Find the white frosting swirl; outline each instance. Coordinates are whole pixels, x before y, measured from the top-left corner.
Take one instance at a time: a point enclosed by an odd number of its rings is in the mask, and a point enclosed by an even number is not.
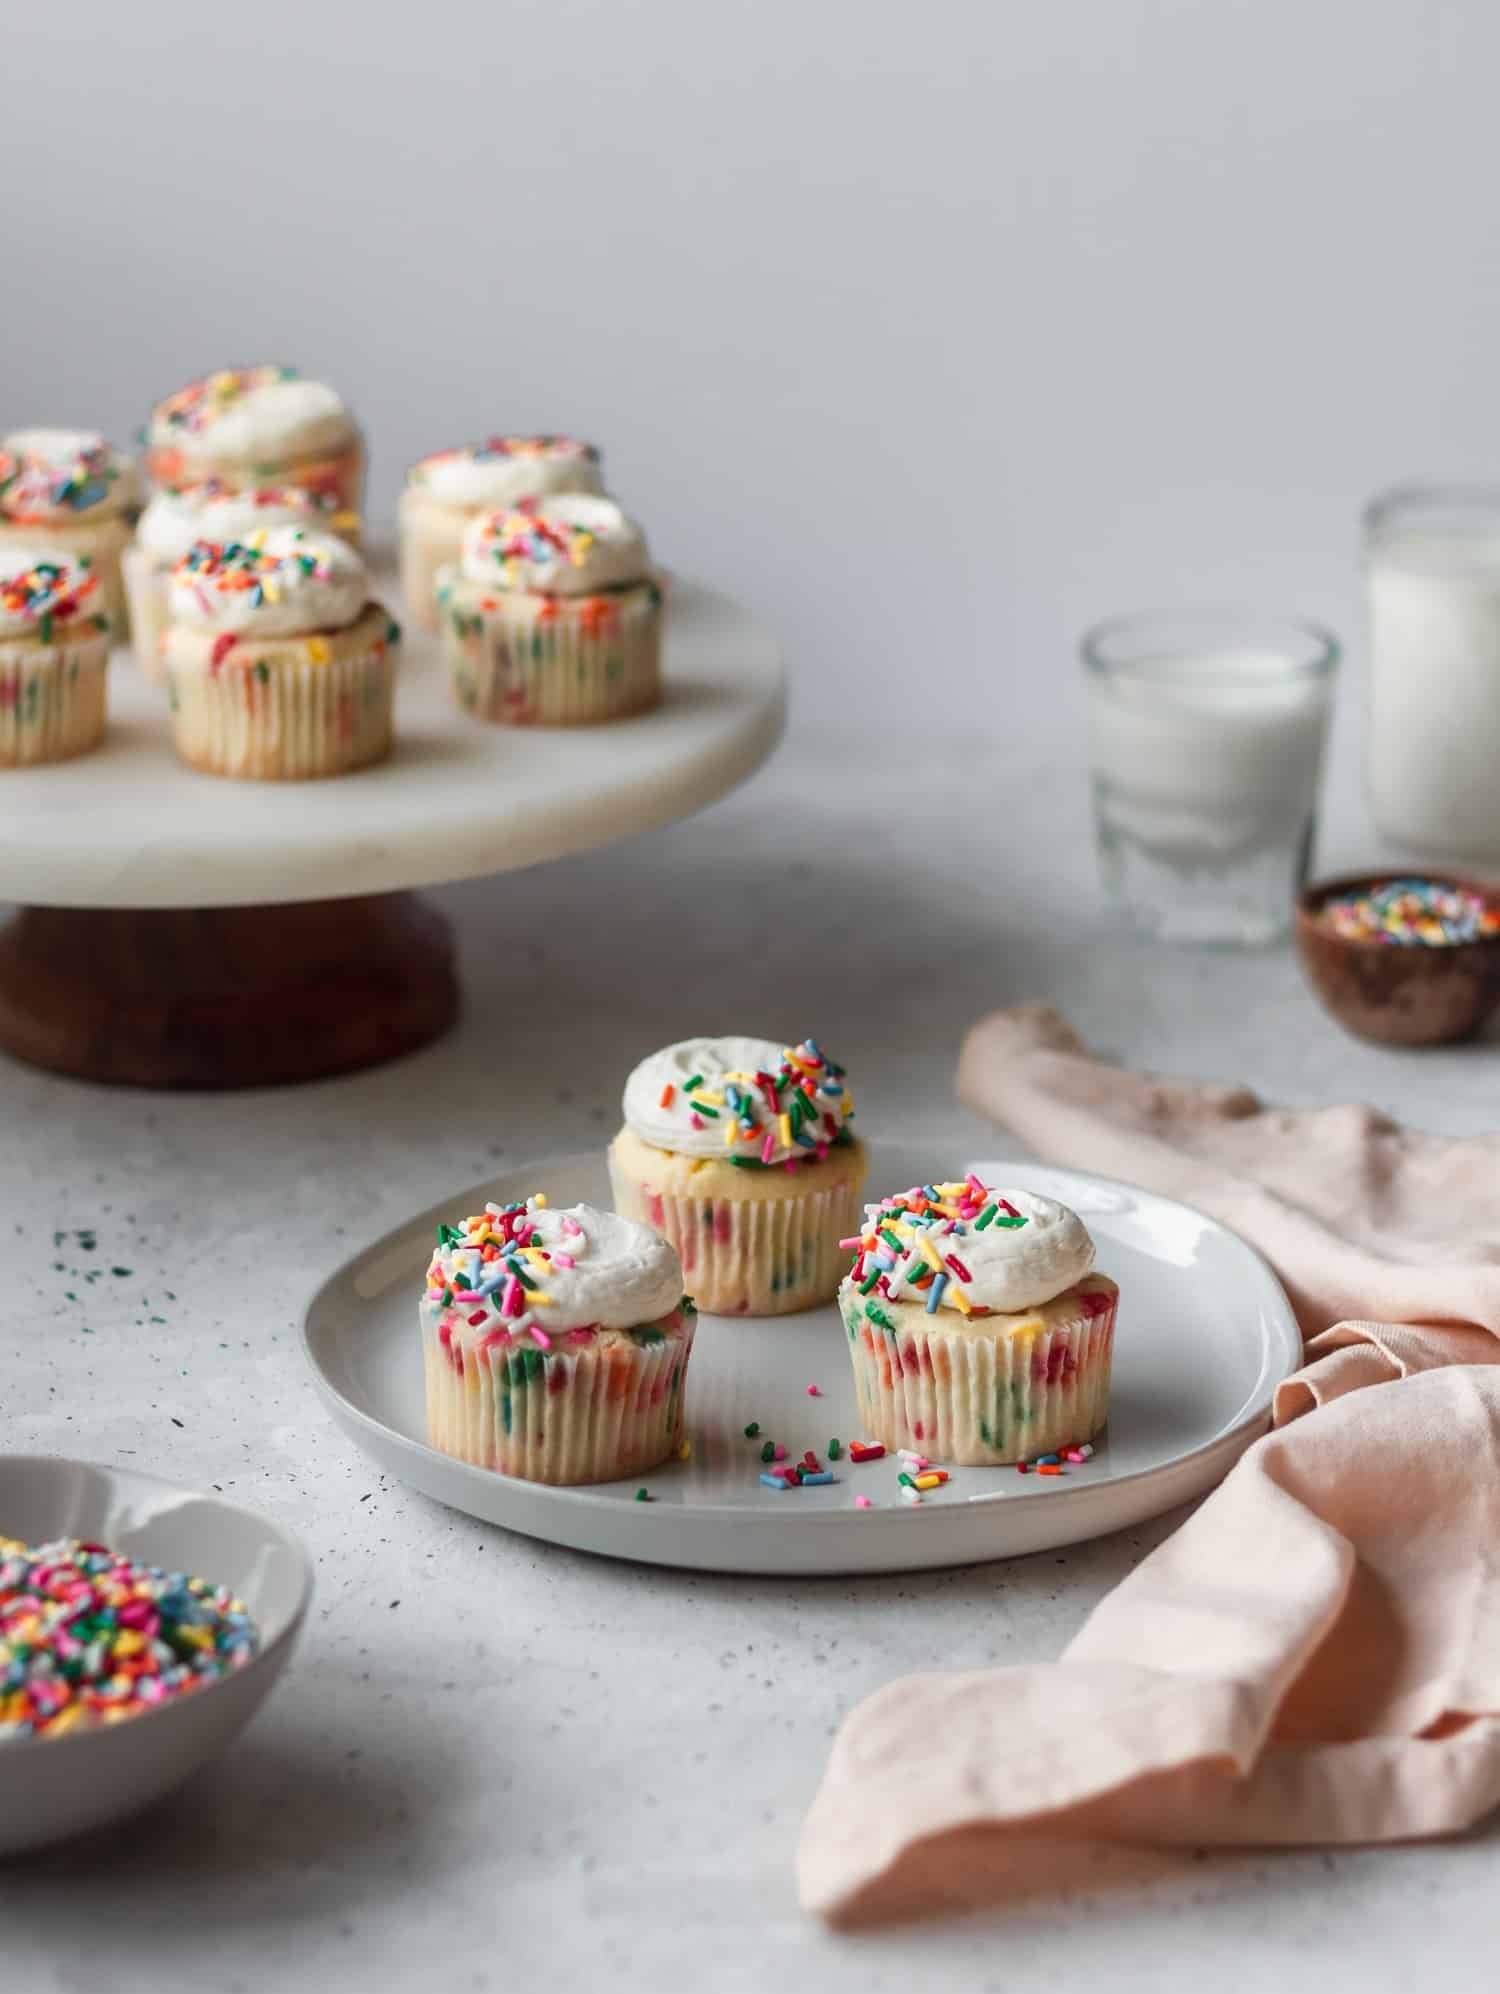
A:
[[[625,1123],[641,1141],[659,1149],[694,1157],[741,1160],[765,1165],[816,1160],[840,1134],[853,1110],[842,1070],[827,1060],[813,1041],[789,1049],[769,1040],[745,1037],[695,1038],[665,1048],[642,1061],[628,1077],[622,1099]]]
[[[975,1309],[1014,1313],[1043,1305],[1081,1280],[1094,1264],[1094,1243],[1076,1212],[1054,1200],[1019,1189],[977,1186],[970,1182],[938,1185],[936,1203],[927,1199],[924,1186],[866,1208],[866,1222],[851,1279],[859,1287],[874,1273],[879,1293],[893,1301],[924,1302],[937,1282],[940,1307],[965,1313]]]
[[[196,542],[172,571],[169,587],[169,614],[175,622],[239,635],[295,636],[342,628],[358,619],[370,597],[368,571],[357,553],[336,537],[285,525],[266,528],[226,543]]]
[[[608,498],[580,493],[562,494],[513,510],[488,512],[473,518],[463,535],[461,569],[468,578],[493,588],[559,596],[584,596],[640,582],[649,577],[649,557],[643,531]]]
[[[540,436],[536,437],[498,437],[483,443],[435,453],[419,461],[409,472],[409,484],[440,505],[471,511],[512,507],[525,500],[565,493],[601,494],[603,488],[597,453],[590,445],[566,437]]]
[[[98,584],[87,566],[66,550],[40,546],[0,546],[0,639],[40,635],[45,642],[54,632],[96,612]]]
[[[33,428],[11,432],[0,441],[0,514],[12,521],[65,525],[72,521],[98,519],[120,512],[133,501],[136,489],[135,471],[130,459],[113,450],[99,432],[52,428]]]
[[[586,1204],[553,1209],[530,1199],[525,1207],[492,1207],[455,1230],[464,1236],[440,1243],[428,1267],[426,1300],[433,1308],[461,1304],[467,1315],[485,1308],[496,1326],[523,1329],[527,1322],[537,1322],[545,1331],[592,1327],[623,1330],[652,1324],[676,1310],[683,1297],[683,1273],[678,1255],[668,1242],[642,1224]],[[481,1241],[500,1249],[487,1261]],[[528,1242],[521,1249],[507,1243],[518,1234]]]
[[[333,388],[277,367],[226,370],[193,383],[157,407],[150,426],[149,441],[153,447],[175,451],[185,460],[278,466],[314,460],[344,450],[356,437],[353,419]]]
[[[168,568],[184,557],[197,540],[225,543],[266,527],[296,523],[315,530],[326,522],[330,509],[314,495],[294,486],[256,488],[234,493],[211,483],[200,486],[161,489],[147,502],[137,523],[137,541],[155,566]]]

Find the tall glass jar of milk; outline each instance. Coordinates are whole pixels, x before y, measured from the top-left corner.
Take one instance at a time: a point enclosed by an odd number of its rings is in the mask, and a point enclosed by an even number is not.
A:
[[[1256,946],[1278,939],[1290,926],[1295,895],[1307,877],[1338,645],[1315,626],[1234,613],[1161,612],[1117,619],[1094,628],[1083,640],[1096,840],[1104,884],[1138,926],[1167,940]]]
[[[1500,489],[1407,486],[1382,494],[1366,508],[1364,534],[1370,613],[1370,680],[1368,726],[1368,791],[1372,816],[1383,839],[1450,858],[1500,862]]]

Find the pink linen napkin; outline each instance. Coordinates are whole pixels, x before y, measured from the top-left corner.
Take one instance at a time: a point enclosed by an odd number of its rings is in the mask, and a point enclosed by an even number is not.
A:
[[[1259,1246],[1275,1264],[1298,1310],[1309,1362],[1278,1391],[1274,1430],[1248,1451],[1219,1490],[1099,1606],[1058,1663],[898,1680],[867,1700],[844,1722],[804,1831],[798,1865],[803,1904],[832,1923],[853,1924],[1001,1897],[1042,1848],[1053,1867],[1083,1843],[1171,1845],[1369,1842],[1455,1833],[1500,1804],[1500,1136],[1453,1141],[1404,1130],[1364,1106],[1295,1114],[1265,1107],[1247,1089],[1200,1087],[1126,1073],[1095,1060],[1054,1012],[1027,1006],[982,1020],[962,1050],[957,1091],[1049,1161],[1124,1178],[1207,1210]]]

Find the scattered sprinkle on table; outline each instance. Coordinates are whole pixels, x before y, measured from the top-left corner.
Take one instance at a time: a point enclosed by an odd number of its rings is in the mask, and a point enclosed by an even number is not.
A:
[[[0,1742],[123,1721],[228,1675],[251,1661],[259,1646],[258,1632],[242,1602],[206,1580],[145,1565],[97,1544],[68,1539],[33,1548],[0,1537]]]
[[[1408,876],[1325,901],[1318,916],[1323,923],[1343,939],[1389,945],[1446,947],[1500,937],[1500,912],[1471,888]]]
[[[815,1383],[809,1383],[806,1387],[806,1392],[809,1397],[817,1397],[821,1396],[820,1387]]]
[[[637,1489],[634,1499],[637,1502],[648,1502],[652,1499],[647,1489],[644,1487]]]
[[[745,1438],[756,1438],[760,1433],[761,1429],[758,1421],[752,1421],[743,1428]]]

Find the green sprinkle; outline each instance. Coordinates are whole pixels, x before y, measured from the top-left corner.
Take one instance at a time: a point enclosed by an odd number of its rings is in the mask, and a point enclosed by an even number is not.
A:
[[[975,1222],[975,1231],[984,1231],[996,1217],[998,1212],[998,1205],[992,1204],[986,1207]]]
[[[637,1489],[634,1499],[637,1502],[647,1502],[651,1500],[648,1490],[644,1487]]]
[[[873,1303],[868,1305],[866,1310],[867,1318],[881,1328],[893,1331],[895,1327],[894,1322],[880,1309]]]
[[[879,1236],[898,1258],[904,1258],[907,1250],[899,1237],[883,1226],[879,1232]]]
[[[1027,1222],[1026,1218],[1019,1216],[1010,1217],[1002,1216],[995,1220],[996,1226],[1008,1229],[1014,1229],[1024,1226]]]
[[[703,1083],[703,1075],[696,1074],[683,1083],[683,1092],[692,1093],[701,1087]]]
[[[882,1270],[877,1267],[864,1282],[860,1284],[860,1293],[865,1294],[870,1293],[879,1281]]]
[[[898,1474],[898,1483],[909,1488],[915,1489],[915,1483],[911,1477],[903,1471]]]
[[[773,1461],[775,1453],[774,1443],[767,1439],[760,1451],[760,1459],[767,1464]]]
[[[826,1450],[829,1460],[837,1460],[842,1457],[842,1442],[836,1437],[829,1440]]]
[[[694,1103],[694,1111],[699,1115],[712,1119],[719,1119],[719,1111],[705,1103]]]
[[[755,1158],[733,1155],[728,1160],[733,1166],[748,1169],[760,1170],[768,1167],[761,1162],[759,1158]]]
[[[745,1438],[754,1438],[758,1436],[760,1432],[760,1426],[758,1422],[752,1421],[743,1429]]]

